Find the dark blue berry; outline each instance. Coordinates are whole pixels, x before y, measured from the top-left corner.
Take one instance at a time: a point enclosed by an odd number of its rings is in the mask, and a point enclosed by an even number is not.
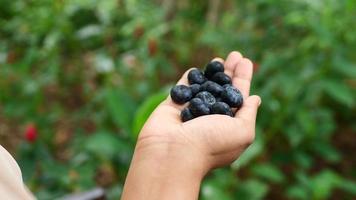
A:
[[[189,101],[192,97],[192,92],[190,88],[190,87],[183,85],[176,85],[171,89],[170,94],[173,101],[178,104],[183,104]]]
[[[216,97],[216,102],[223,102],[222,98],[220,97]]]
[[[221,85],[229,84],[231,85],[232,83],[231,78],[223,72],[219,72],[215,73],[212,77],[211,80]]]
[[[203,103],[207,105],[209,108],[216,103],[216,100],[214,96],[210,93],[206,91],[201,91],[203,92],[199,92],[195,97],[195,98],[199,98],[203,100]]]
[[[227,115],[233,117],[233,113],[231,109],[228,104],[227,104],[223,102],[216,102],[211,108],[211,114],[220,114]]]
[[[219,96],[224,89],[222,86],[214,82],[210,81],[207,81],[201,85],[201,91],[207,91],[211,93],[212,94],[217,97],[218,96]]]
[[[206,80],[205,76],[204,75],[200,70],[196,69],[191,69],[193,70],[189,71],[188,76],[188,80],[189,84],[201,84],[205,82]]]
[[[181,112],[181,120],[184,122],[188,121],[194,118],[194,117],[189,108],[184,108]]]
[[[208,106],[204,103],[202,99],[198,98],[192,98],[194,99],[190,100],[189,108],[194,117],[196,117],[204,115],[208,115],[210,112],[210,110]]]
[[[190,88],[192,92],[192,96],[194,96],[198,93],[200,92],[200,87],[202,87],[198,84],[193,84],[189,86],[191,87]]]
[[[224,67],[223,64],[217,61],[213,61],[209,63],[208,63],[205,69],[204,75],[209,79],[211,79],[214,74],[218,72],[222,72],[224,71]]]
[[[231,107],[235,107],[239,109],[242,105],[243,103],[243,98],[241,92],[237,89],[235,88],[231,85],[223,85],[224,89],[221,95],[222,100],[226,103]]]

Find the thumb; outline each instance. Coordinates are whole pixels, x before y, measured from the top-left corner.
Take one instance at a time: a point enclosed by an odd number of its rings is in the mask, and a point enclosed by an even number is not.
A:
[[[245,120],[249,122],[254,124],[255,123],[258,109],[261,103],[261,99],[260,97],[256,95],[251,95],[253,96],[250,96],[246,99],[245,100],[241,109],[236,113],[235,118],[240,118]]]

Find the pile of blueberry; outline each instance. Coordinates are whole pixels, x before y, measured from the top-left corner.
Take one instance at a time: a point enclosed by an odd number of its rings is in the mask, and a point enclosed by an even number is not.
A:
[[[193,69],[188,74],[188,78],[189,86],[183,85],[176,85],[171,89],[170,94],[173,101],[178,104],[184,104],[189,101],[189,105],[181,111],[181,118],[183,122],[193,119],[200,116],[212,114],[221,114],[233,117],[234,115],[233,108],[240,109],[243,103],[243,98],[241,92],[232,85],[232,81],[230,77],[224,73],[224,68],[223,64],[217,61],[213,61],[208,63],[204,72],[197,69]]]

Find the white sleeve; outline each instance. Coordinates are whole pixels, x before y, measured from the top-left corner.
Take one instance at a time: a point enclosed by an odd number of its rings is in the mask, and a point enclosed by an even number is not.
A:
[[[19,200],[30,200],[35,199],[33,195],[28,192],[27,188],[23,184],[21,171],[18,165],[12,156],[0,145],[0,199]]]

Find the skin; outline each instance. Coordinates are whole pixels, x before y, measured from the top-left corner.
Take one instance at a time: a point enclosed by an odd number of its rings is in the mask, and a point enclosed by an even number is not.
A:
[[[133,200],[186,199],[198,199],[200,185],[205,175],[212,169],[230,164],[240,156],[253,141],[255,137],[255,124],[257,111],[261,101],[260,97],[255,95],[250,96],[249,93],[253,70],[252,62],[248,59],[243,57],[239,52],[233,51],[227,57],[225,61],[219,57],[214,59],[224,64],[226,74],[232,78],[233,85],[239,89],[242,93],[244,98],[244,103],[242,107],[236,114],[234,118],[223,115],[210,115],[201,117],[182,123],[180,119],[180,112],[187,105],[177,105],[169,97],[160,104],[151,115],[142,129],[137,142],[134,154],[126,180],[121,200]],[[187,76],[189,69],[177,83],[188,85]]]

